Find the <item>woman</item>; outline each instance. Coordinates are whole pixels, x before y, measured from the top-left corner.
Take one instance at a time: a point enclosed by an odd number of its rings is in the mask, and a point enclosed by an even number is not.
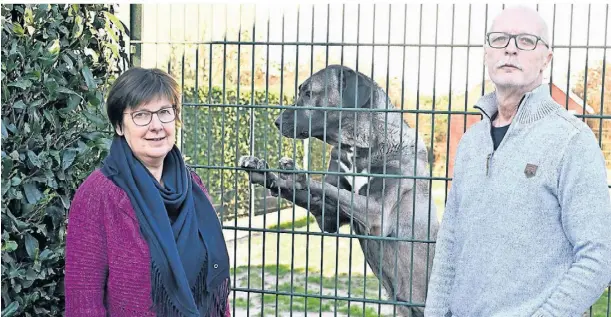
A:
[[[177,82],[165,72],[154,69],[131,68],[118,78],[110,91],[107,101],[107,114],[116,133],[108,155],[103,162],[102,168],[95,170],[84,182],[77,191],[70,208],[66,248],[65,290],[67,316],[229,316],[228,296],[229,290],[229,259],[220,223],[200,178],[188,170],[175,143],[176,121],[180,113],[180,94]]]

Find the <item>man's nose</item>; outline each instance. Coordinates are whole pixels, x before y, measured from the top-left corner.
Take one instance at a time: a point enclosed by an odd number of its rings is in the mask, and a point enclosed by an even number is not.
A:
[[[515,37],[510,39],[508,44],[505,49],[505,53],[508,54],[516,54],[518,50],[516,43],[517,39]]]

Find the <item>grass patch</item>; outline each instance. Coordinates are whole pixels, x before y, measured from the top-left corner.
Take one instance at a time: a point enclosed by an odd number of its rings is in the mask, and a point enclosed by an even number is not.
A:
[[[243,308],[247,308],[248,306],[248,301],[246,299],[240,298],[236,298],[234,302],[233,301],[233,306]]]
[[[601,317],[610,316],[607,314],[609,305],[610,298],[609,289],[608,287],[607,289],[594,305],[593,304],[592,311],[592,315],[590,316],[597,317]]]
[[[300,218],[296,220],[283,222],[279,224],[273,224],[268,227],[268,229],[275,230],[284,230],[289,229],[306,227],[308,222],[311,223],[315,223],[316,221],[314,217],[311,217],[308,213],[308,216]]]
[[[349,316],[355,315],[357,316],[372,317],[376,317],[381,316],[379,315],[377,310],[370,307],[365,307],[364,311],[361,303],[357,304],[356,303],[351,305],[349,309],[348,308],[347,303],[345,307],[337,308],[337,312],[346,314]]]

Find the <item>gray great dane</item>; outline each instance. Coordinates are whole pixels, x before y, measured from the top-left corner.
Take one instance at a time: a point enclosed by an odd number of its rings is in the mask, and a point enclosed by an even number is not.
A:
[[[283,136],[296,139],[317,138],[333,146],[328,171],[341,173],[324,175],[324,183],[309,179],[303,171],[298,170],[291,159],[283,158],[279,162],[282,173],[272,173],[264,160],[250,156],[241,157],[238,165],[248,171],[251,183],[266,187],[273,193],[309,210],[323,231],[336,233],[343,224],[351,224],[359,239],[367,263],[381,282],[390,298],[415,304],[423,304],[434,253],[434,245],[427,242],[436,240],[438,222],[434,205],[430,200],[427,150],[422,139],[402,119],[401,113],[376,111],[376,109],[394,109],[387,95],[372,79],[345,66],[332,65],[314,74],[300,85],[294,107],[285,110],[275,122]],[[405,304],[398,307],[398,312],[404,316],[423,316],[423,308]],[[340,111],[341,109],[366,109],[370,111]],[[392,237],[387,240],[367,237]],[[388,175],[408,177],[384,177]],[[394,237],[412,241],[400,241]]]

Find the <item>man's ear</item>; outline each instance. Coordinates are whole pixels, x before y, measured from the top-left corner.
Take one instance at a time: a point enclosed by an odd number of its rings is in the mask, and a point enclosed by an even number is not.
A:
[[[355,107],[355,101],[356,103],[356,107],[359,108],[370,105],[374,87],[372,81],[360,75],[353,71],[348,71],[344,70],[342,78],[342,91],[343,95],[342,100],[342,107]]]
[[[544,58],[544,63],[540,71],[542,73],[546,70],[553,57],[553,52],[552,50],[548,50],[548,52],[546,56]]]

